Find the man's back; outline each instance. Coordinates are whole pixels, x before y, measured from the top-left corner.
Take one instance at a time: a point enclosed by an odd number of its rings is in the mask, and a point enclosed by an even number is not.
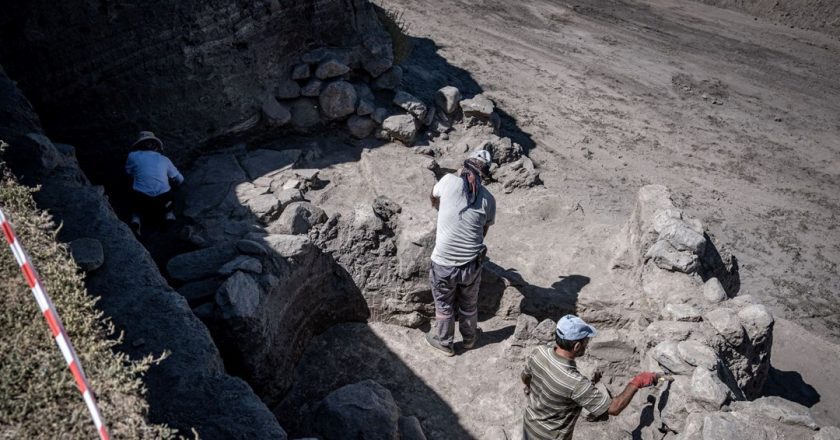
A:
[[[458,266],[471,262],[483,249],[484,227],[492,225],[495,219],[495,199],[486,188],[481,185],[475,202],[472,206],[467,207],[468,200],[463,189],[463,181],[459,176],[452,174],[447,174],[434,186],[433,195],[440,199],[437,226],[436,244],[431,257],[434,263],[445,266]]]
[[[592,415],[598,417],[604,414],[608,410],[611,400],[578,371],[574,361],[557,355],[552,346],[547,345],[536,348],[526,362],[525,373],[531,376],[529,400],[524,414],[524,429],[530,439],[552,439],[571,440],[575,424],[583,408],[589,410]]]
[[[171,190],[169,179],[173,179],[177,182],[183,181],[183,177],[167,157],[155,151],[134,151],[129,154],[126,166],[126,172],[134,178],[133,189],[144,194],[151,196],[156,196]]]

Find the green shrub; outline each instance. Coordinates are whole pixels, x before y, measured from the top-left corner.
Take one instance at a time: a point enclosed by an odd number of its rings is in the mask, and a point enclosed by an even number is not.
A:
[[[414,43],[412,38],[408,34],[409,25],[404,19],[404,11],[398,11],[394,9],[388,9],[377,5],[376,9],[378,17],[384,28],[391,38],[393,48],[395,64],[400,64],[409,57],[414,47]]]
[[[96,300],[86,293],[81,276],[66,247],[55,240],[56,228],[47,214],[36,209],[32,196],[33,190],[17,184],[0,160],[0,204],[39,272],[81,360],[113,439],[169,439],[175,436],[174,431],[165,426],[150,424],[144,419],[148,409],[140,376],[154,360],[149,358],[136,363],[112,350],[119,341],[108,337],[114,333],[113,327],[94,306]],[[0,439],[94,439],[99,437],[70,372],[22,275],[4,238],[0,252],[0,395]],[[5,145],[0,140],[0,154]]]

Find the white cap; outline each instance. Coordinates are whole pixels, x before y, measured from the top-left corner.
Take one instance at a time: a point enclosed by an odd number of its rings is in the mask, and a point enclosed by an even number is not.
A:
[[[468,157],[480,160],[489,165],[492,161],[492,157],[490,152],[484,149],[477,149],[472,152]]]

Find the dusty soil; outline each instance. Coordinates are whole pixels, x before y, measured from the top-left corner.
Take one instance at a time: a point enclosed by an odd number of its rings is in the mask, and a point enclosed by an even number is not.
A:
[[[651,182],[671,187],[691,216],[701,218],[717,244],[731,248],[740,261],[742,294],[756,295],[782,320],[773,361],[778,370],[800,372],[798,388],[815,387],[809,402],[822,422],[840,423],[840,413],[832,397],[837,395],[836,366],[819,361],[840,342],[840,275],[840,232],[837,228],[840,211],[840,88],[840,42],[826,35],[767,23],[746,15],[699,4],[666,0],[644,2],[583,0],[568,4],[546,1],[507,2],[499,0],[480,2],[434,0],[420,4],[404,0],[389,0],[385,6],[403,10],[412,34],[420,38],[420,51],[433,44],[435,54],[470,74],[450,77],[457,86],[472,92],[484,90],[508,116],[503,126],[522,129],[517,140],[531,147],[531,156],[540,167],[544,188],[499,197],[499,219],[488,239],[494,261],[505,269],[515,270],[530,285],[548,289],[566,275],[582,275],[592,280],[580,293],[580,302],[594,304],[599,296],[621,294],[620,287],[611,287],[597,243],[607,240],[628,217],[638,188]],[[435,66],[411,60],[408,68],[409,78],[435,78]]]

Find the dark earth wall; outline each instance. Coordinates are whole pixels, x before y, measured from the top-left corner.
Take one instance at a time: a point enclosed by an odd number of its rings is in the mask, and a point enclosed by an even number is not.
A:
[[[138,129],[152,129],[168,143],[167,153],[178,162],[208,141],[254,124],[263,97],[277,87],[301,53],[319,46],[349,47],[361,44],[367,36],[382,31],[371,4],[364,0],[148,0],[144,1],[74,0],[63,1],[33,0],[22,2],[3,1],[0,17],[0,62],[33,104],[51,138],[76,145],[82,164],[123,156]]]

